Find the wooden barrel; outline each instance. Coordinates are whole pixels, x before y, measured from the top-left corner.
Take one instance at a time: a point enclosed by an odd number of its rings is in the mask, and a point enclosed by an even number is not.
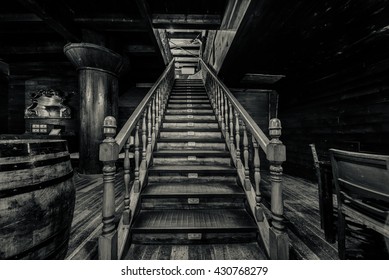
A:
[[[66,140],[19,139],[17,140],[0,140],[0,259],[62,259],[66,256],[75,201],[75,190],[73,180],[73,174]]]

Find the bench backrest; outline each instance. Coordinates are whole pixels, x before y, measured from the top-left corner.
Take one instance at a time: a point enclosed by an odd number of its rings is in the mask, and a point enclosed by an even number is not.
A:
[[[360,153],[338,150],[334,149],[330,149],[331,163],[334,177],[335,185],[338,195],[339,203],[344,203],[370,217],[384,222],[388,217],[389,209],[389,156]]]

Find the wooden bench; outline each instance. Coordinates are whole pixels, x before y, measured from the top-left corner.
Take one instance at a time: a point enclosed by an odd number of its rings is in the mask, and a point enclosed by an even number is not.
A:
[[[334,149],[330,149],[331,162],[338,202],[338,251],[340,259],[346,259],[346,222],[345,217],[361,224],[377,232],[387,238],[389,238],[389,156],[377,155],[344,151]]]

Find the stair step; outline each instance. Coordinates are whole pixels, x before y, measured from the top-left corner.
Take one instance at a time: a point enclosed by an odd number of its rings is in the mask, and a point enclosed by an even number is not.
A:
[[[204,115],[194,115],[187,113],[189,114],[181,115],[169,115],[171,114],[165,115],[165,116],[163,120],[164,123],[177,122],[185,122],[183,123],[192,122],[196,122],[209,123],[216,122],[216,117],[211,115],[208,116]]]
[[[149,170],[149,175],[151,176],[155,175],[162,176],[184,176],[190,178],[195,178],[203,176],[212,175],[210,176],[217,175],[227,175],[234,176],[237,172],[235,168],[228,166],[203,165],[202,165],[158,165],[152,166]]]
[[[183,99],[173,99],[169,100],[169,104],[210,104],[210,103],[209,99],[190,99],[187,98]]]
[[[169,97],[184,97],[188,96],[195,97],[204,98],[208,98],[208,96],[206,92],[204,91],[200,92],[192,91],[184,91],[174,92],[172,91]]]
[[[192,103],[184,104],[174,104],[168,103],[168,108],[170,109],[179,108],[184,109],[182,108],[197,109],[203,108],[210,109],[212,108],[210,103],[208,104],[190,104]]]
[[[193,156],[180,156],[172,157],[174,156],[166,157],[154,156],[153,162],[154,166],[167,165],[210,165],[225,166],[229,166],[231,165],[231,161],[230,157],[211,157],[209,156],[205,157]]]
[[[209,150],[226,151],[226,145],[222,138],[209,138],[205,139],[199,138],[198,139],[194,138],[180,139],[182,138],[160,138],[157,143],[157,151],[164,150],[170,150],[174,149],[183,150]]]
[[[250,215],[243,209],[208,209],[204,210],[141,210],[134,223],[132,230],[132,239],[133,243],[137,243],[141,242],[144,244],[158,243],[162,242],[179,244],[183,243],[214,242],[237,242],[255,240],[256,236],[256,226]]]
[[[224,182],[214,182],[210,183],[191,183],[187,184],[177,183],[151,183],[146,187],[142,193],[142,196],[149,196],[153,197],[160,196],[194,196],[192,195],[201,196],[211,196],[215,195],[222,196],[227,196],[244,195],[244,191],[234,183]]]
[[[163,151],[156,151],[153,153],[154,157],[158,156],[165,157],[187,156],[206,157],[223,157],[230,158],[230,153],[227,151],[204,150],[190,150],[182,151],[170,150],[167,150]]]
[[[149,176],[148,179],[148,183],[170,183],[191,184],[212,184],[216,183],[235,184],[237,183],[237,179],[236,176],[214,175],[215,176],[210,176],[194,178],[190,178],[181,176]]]
[[[193,130],[189,131],[188,129],[181,130],[183,129],[163,129],[165,130],[161,130],[159,135],[162,140],[168,138],[166,139],[176,138],[180,138],[182,141],[190,139],[195,139],[196,141],[200,141],[210,139],[222,139],[222,134],[220,131],[216,131],[208,130],[204,129],[200,131],[198,130]]]
[[[170,95],[170,99],[173,100],[189,99],[198,100],[205,100],[209,101],[209,99],[207,95],[206,94],[202,95],[192,95],[188,94],[184,95],[172,95],[174,94]]]
[[[220,132],[219,125],[216,121],[212,121],[214,122],[163,122],[162,124],[162,128],[165,129],[177,129],[171,131],[176,131],[179,129],[194,130],[203,130],[211,132]]]
[[[214,113],[212,109],[205,109],[191,108],[171,109],[167,108],[165,115],[169,115],[167,114],[173,115],[177,114],[181,115],[183,114],[200,115],[204,115],[208,116],[210,115],[214,116]]]

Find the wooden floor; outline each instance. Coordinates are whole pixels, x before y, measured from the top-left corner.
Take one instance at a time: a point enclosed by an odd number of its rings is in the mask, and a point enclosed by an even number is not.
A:
[[[76,203],[70,238],[68,253],[66,259],[84,260],[85,259],[97,259],[98,255],[97,248],[98,236],[101,234],[102,220],[101,210],[102,202],[103,183],[102,176],[86,176],[75,173],[74,180],[76,188]],[[116,178],[115,191],[116,211],[121,212],[123,208],[123,198],[122,194],[124,187],[120,174]]]
[[[337,245],[328,243],[324,239],[324,234],[320,227],[320,221],[317,194],[317,186],[309,181],[285,175],[284,182],[285,216],[287,220],[288,233],[292,244],[291,257],[295,259],[337,259]],[[76,205],[67,259],[97,259],[97,241],[101,231],[102,178],[99,176],[95,177],[75,175],[75,182],[77,191],[76,198]],[[261,249],[252,243],[247,243],[240,246],[236,244],[199,245],[143,245],[132,245],[126,258],[131,259],[247,259],[264,259],[265,257]],[[121,212],[123,205],[123,189],[122,176],[118,173],[115,187],[117,211]],[[268,176],[265,172],[262,176],[262,189],[265,200],[270,194]]]

